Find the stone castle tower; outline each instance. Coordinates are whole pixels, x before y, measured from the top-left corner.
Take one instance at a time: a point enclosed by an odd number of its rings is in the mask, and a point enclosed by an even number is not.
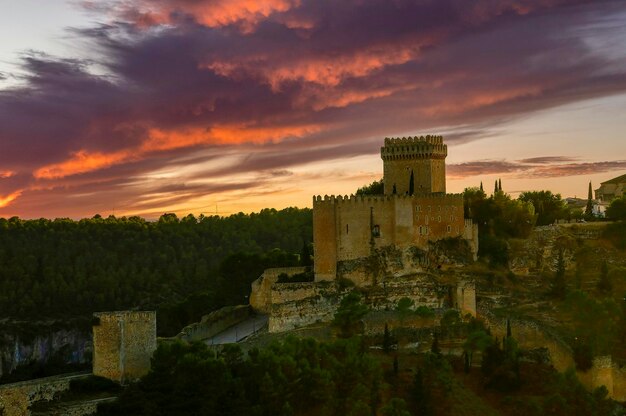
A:
[[[316,281],[327,281],[342,277],[365,284],[368,278],[367,273],[356,274],[350,271],[355,269],[355,260],[369,257],[386,248],[404,250],[412,247],[427,250],[431,242],[447,238],[461,238],[466,239],[475,257],[477,250],[477,227],[469,220],[464,220],[463,195],[446,194],[445,161],[447,150],[442,137],[430,135],[410,138],[386,138],[380,154],[384,164],[384,195],[313,196],[313,232],[315,251],[314,273]]]
[[[446,192],[445,168],[445,159],[447,155],[447,146],[443,142],[443,136],[428,136],[401,138],[385,138],[384,145],[381,149],[381,157],[384,163],[384,189],[385,195],[426,194]]]
[[[152,311],[121,311],[119,312],[104,312],[94,314],[93,331],[94,354],[93,361],[93,375],[101,376],[122,383],[136,380],[147,374],[151,367],[151,357],[157,347],[156,336],[156,313]]]

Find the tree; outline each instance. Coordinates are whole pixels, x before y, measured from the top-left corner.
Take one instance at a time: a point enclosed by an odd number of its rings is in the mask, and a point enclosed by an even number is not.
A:
[[[499,192],[503,192],[502,187],[502,183],[500,178],[498,181],[498,188]]]
[[[565,270],[565,266],[563,250],[559,250],[557,261],[557,265],[553,282],[552,287],[552,294],[556,297],[560,299],[565,298],[566,293]]]
[[[381,412],[383,416],[411,416],[411,413],[407,409],[406,402],[402,399],[396,398],[392,398],[386,405],[382,407]]]
[[[469,335],[463,345],[464,353],[466,357],[466,372],[468,372],[471,367],[473,359],[473,354],[476,352],[482,352],[493,342],[491,336],[483,330],[478,330],[469,334]]]
[[[393,340],[390,332],[387,323],[385,323],[383,337],[383,352],[388,353],[391,349],[393,342]]]
[[[607,218],[618,221],[626,221],[626,193],[620,198],[614,199],[606,210],[605,214]]]
[[[384,179],[377,180],[379,181],[374,181],[370,184],[360,188],[356,191],[356,195],[384,195]]]
[[[366,315],[369,310],[366,306],[361,303],[361,297],[358,292],[353,291],[342,299],[336,313],[335,312],[333,323],[340,329],[342,337],[350,337],[361,331],[361,319]]]
[[[412,309],[414,306],[414,301],[411,299],[406,297],[402,297],[398,302],[396,306],[396,310],[400,316],[400,320],[402,324],[404,321],[408,315],[409,315],[413,312]]]
[[[309,247],[309,243],[305,240],[304,241],[300,257],[300,264],[303,266],[308,267],[312,266],[312,260]]]
[[[530,202],[534,206],[537,217],[536,226],[548,225],[553,223],[559,219],[565,218],[567,214],[567,209],[565,203],[561,198],[561,194],[554,194],[550,191],[530,191],[528,192],[523,192],[518,199],[524,202]]]
[[[593,199],[592,186],[591,182],[589,182],[588,193],[588,197],[586,206],[585,211],[585,217],[588,218],[592,218],[593,216]]]

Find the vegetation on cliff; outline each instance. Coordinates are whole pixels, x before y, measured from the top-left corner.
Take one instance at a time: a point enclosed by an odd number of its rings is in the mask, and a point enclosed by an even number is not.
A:
[[[77,221],[67,219],[45,220],[0,219],[0,318],[15,318],[31,320],[83,316],[87,318],[95,311],[139,308],[158,309],[159,334],[171,335],[203,314],[225,305],[246,303],[251,281],[257,278],[264,268],[299,264],[298,254],[305,243],[312,241],[312,214],[310,209],[289,208],[281,211],[266,209],[254,214],[238,214],[227,217],[185,217],[181,219],[172,214],[166,214],[154,223],[137,217],[107,218],[96,217]]]

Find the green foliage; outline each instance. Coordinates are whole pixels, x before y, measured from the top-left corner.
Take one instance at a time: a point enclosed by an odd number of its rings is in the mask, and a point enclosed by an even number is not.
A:
[[[425,318],[427,318],[435,316],[435,314],[434,310],[426,306],[422,305],[420,305],[414,311],[416,315]]]
[[[557,261],[557,266],[554,278],[552,284],[551,291],[552,295],[560,299],[564,299],[566,294],[567,289],[566,285],[565,276],[565,264],[564,259],[563,250],[559,250]]]
[[[460,314],[456,309],[448,309],[444,314],[441,319],[440,324],[443,327],[451,327],[460,325],[462,322]]]
[[[626,250],[626,221],[622,221],[616,223],[608,224],[605,228],[602,233],[602,237],[607,240],[611,242],[615,247],[622,250]]]
[[[201,415],[264,416],[287,415],[363,415],[380,414],[384,411],[402,411],[407,409],[403,402],[382,400],[379,391],[386,388],[379,363],[372,356],[362,353],[359,340],[342,340],[324,345],[312,339],[299,339],[290,337],[281,343],[275,343],[261,350],[254,349],[246,355],[232,351],[215,353],[202,344],[185,345],[180,343],[160,345],[154,356],[152,371],[138,383],[125,388],[118,402],[99,406],[98,415]]]
[[[613,299],[609,298],[601,300],[595,300],[585,293],[581,291],[573,291],[568,294],[563,305],[564,310],[569,316],[572,322],[574,334],[578,341],[589,346],[593,355],[603,355],[611,352],[618,333],[618,321],[621,314],[620,308]]]
[[[338,308],[334,316],[333,324],[339,328],[342,336],[348,338],[362,331],[362,323],[361,319],[366,315],[369,310],[365,305],[361,303],[361,297],[359,293],[354,291],[347,295],[342,299]]]
[[[413,312],[414,302],[411,298],[403,297],[398,302],[396,306],[396,310],[400,317],[400,321],[402,322]]]
[[[89,316],[96,311],[138,308],[157,309],[160,335],[170,335],[209,312],[222,306],[247,302],[251,281],[258,278],[264,267],[298,265],[296,254],[306,241],[312,240],[312,210],[290,208],[280,211],[269,209],[248,215],[240,213],[229,217],[186,217],[180,220],[173,214],[166,214],[154,223],[137,217],[121,218],[95,218],[76,221],[68,219],[45,220],[0,219],[0,318],[38,319]]]
[[[394,398],[389,401],[389,403],[383,407],[382,406],[381,413],[384,416],[411,416],[411,413],[407,409],[406,402],[402,399]]]
[[[536,224],[539,226],[553,224],[556,220],[566,218],[568,214],[567,208],[565,202],[561,198],[561,194],[554,194],[550,191],[531,191],[527,192],[523,192],[519,197],[520,201],[531,203],[534,207],[537,215],[537,219]]]
[[[605,213],[606,217],[613,220],[626,221],[626,193],[621,198],[617,198],[612,201],[610,205],[607,209]]]
[[[381,179],[377,181],[373,181],[371,184],[364,186],[360,188],[356,191],[356,195],[384,195],[384,181],[381,177]]]

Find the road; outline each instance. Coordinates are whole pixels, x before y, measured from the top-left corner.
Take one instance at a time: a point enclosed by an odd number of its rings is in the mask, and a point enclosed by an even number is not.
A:
[[[229,328],[211,338],[204,340],[209,345],[215,345],[233,343],[239,342],[258,331],[268,323],[268,317],[265,315],[256,315]]]

